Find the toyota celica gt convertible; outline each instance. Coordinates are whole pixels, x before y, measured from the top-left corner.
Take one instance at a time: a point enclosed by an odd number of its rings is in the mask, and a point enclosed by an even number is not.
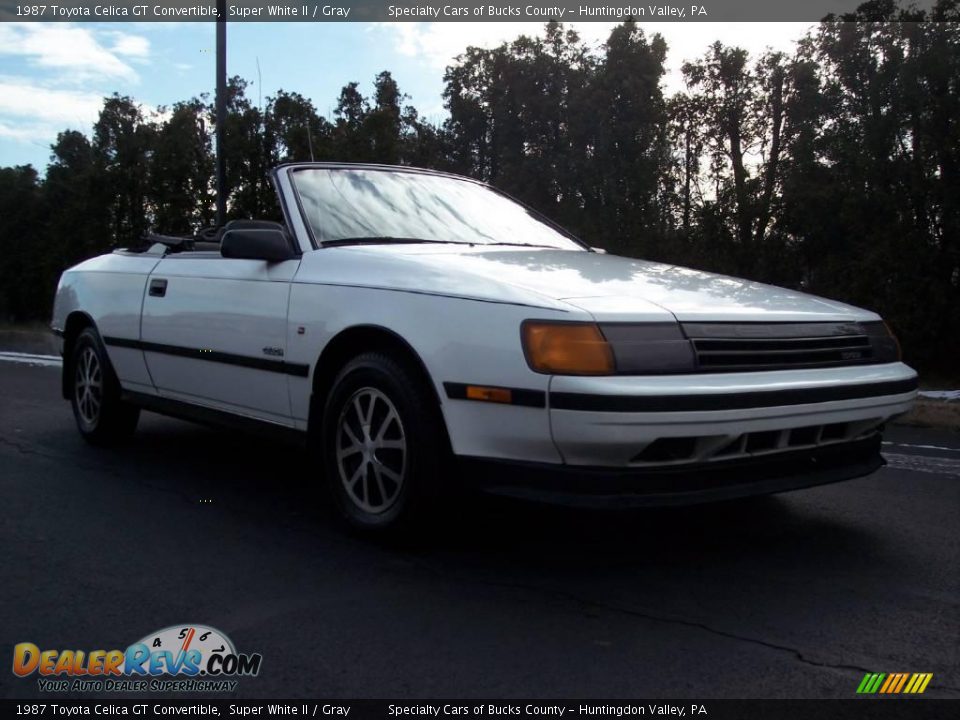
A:
[[[153,236],[140,248],[123,249],[85,261],[62,274],[52,325],[62,337],[64,396],[70,400],[80,433],[91,442],[107,443],[131,434],[141,409],[207,422],[296,433],[315,452],[339,512],[354,526],[374,530],[411,528],[436,511],[451,490],[465,485],[517,497],[607,507],[716,501],[796,489],[867,475],[880,468],[883,423],[911,409],[918,376],[900,360],[899,344],[878,315],[839,302],[725,276],[610,255],[588,246],[544,217],[481,182],[440,172],[374,165],[308,163],[279,166],[272,174],[285,221],[233,220],[204,240]]]

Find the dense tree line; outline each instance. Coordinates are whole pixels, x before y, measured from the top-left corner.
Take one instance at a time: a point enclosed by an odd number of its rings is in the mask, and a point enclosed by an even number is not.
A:
[[[755,278],[874,308],[885,315],[901,337],[909,359],[924,368],[956,374],[960,332],[960,10],[959,0],[940,0],[929,13],[901,9],[891,0],[873,0],[851,15],[826,19],[789,55],[778,51],[751,58],[744,50],[715,43],[682,70],[686,90],[666,98],[662,88],[668,49],[659,35],[648,36],[630,21],[615,28],[601,51],[591,51],[572,30],[551,22],[540,37],[522,37],[493,49],[468,48],[446,71],[444,95],[449,117],[440,127],[423,121],[387,71],[375,78],[373,97],[364,97],[355,82],[344,86],[331,118],[322,117],[308,98],[282,90],[259,106],[251,102],[243,79],[230,79],[225,151],[232,217],[272,217],[278,213],[266,170],[280,162],[309,159],[395,163],[447,169],[483,179],[538,208],[591,243],[615,252]],[[195,98],[148,117],[130,97],[107,98],[90,137],[72,130],[59,134],[44,178],[32,166],[0,169],[0,319],[43,318],[61,269],[149,231],[190,233],[213,222],[213,111],[208,97]]]

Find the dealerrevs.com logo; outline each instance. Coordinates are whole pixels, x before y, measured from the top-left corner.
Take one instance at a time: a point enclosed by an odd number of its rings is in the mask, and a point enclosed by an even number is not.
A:
[[[13,647],[13,674],[24,679],[37,674],[39,689],[46,692],[159,691],[234,691],[238,684],[237,677],[252,677],[259,674],[263,655],[238,653],[232,642],[224,633],[207,626],[193,624],[168,627],[148,635],[123,650],[43,650],[34,643],[22,642]]]

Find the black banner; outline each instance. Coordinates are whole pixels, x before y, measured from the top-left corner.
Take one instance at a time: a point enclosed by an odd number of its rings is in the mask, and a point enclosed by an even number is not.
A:
[[[508,22],[607,22],[631,19],[642,22],[817,21],[829,15],[841,16],[856,9],[862,0],[710,0],[643,3],[633,0],[540,0],[536,2],[509,0],[335,0],[328,2],[309,0],[235,0],[226,4],[226,20],[230,22]],[[0,21],[41,22],[207,22],[219,19],[216,0],[166,0],[160,3],[141,0],[63,0],[32,2],[17,0],[0,0]],[[930,9],[933,0],[915,0],[914,5],[921,9]]]
[[[162,718],[178,717],[233,718],[288,717],[351,720],[452,720],[459,718],[550,720],[558,719],[595,720],[648,718],[707,718],[714,720],[749,718],[780,720],[796,718],[830,718],[834,720],[857,720],[873,718],[922,719],[957,718],[958,701],[900,697],[896,698],[841,700],[642,700],[630,701],[582,700],[314,700],[295,699],[285,700],[128,700],[93,699],[73,700],[56,698],[32,701],[1,700],[0,709],[4,717],[35,718],[63,718],[84,716]]]

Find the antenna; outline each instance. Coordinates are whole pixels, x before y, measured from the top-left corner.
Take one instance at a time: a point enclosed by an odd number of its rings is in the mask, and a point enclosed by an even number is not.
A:
[[[306,124],[306,128],[308,137],[308,142],[310,153],[311,162],[315,162],[314,153],[312,142],[312,137],[309,123],[309,119]]]
[[[258,79],[258,108],[262,114],[263,109],[262,102],[262,81],[261,70],[258,56],[254,59],[256,59],[256,63]]]

